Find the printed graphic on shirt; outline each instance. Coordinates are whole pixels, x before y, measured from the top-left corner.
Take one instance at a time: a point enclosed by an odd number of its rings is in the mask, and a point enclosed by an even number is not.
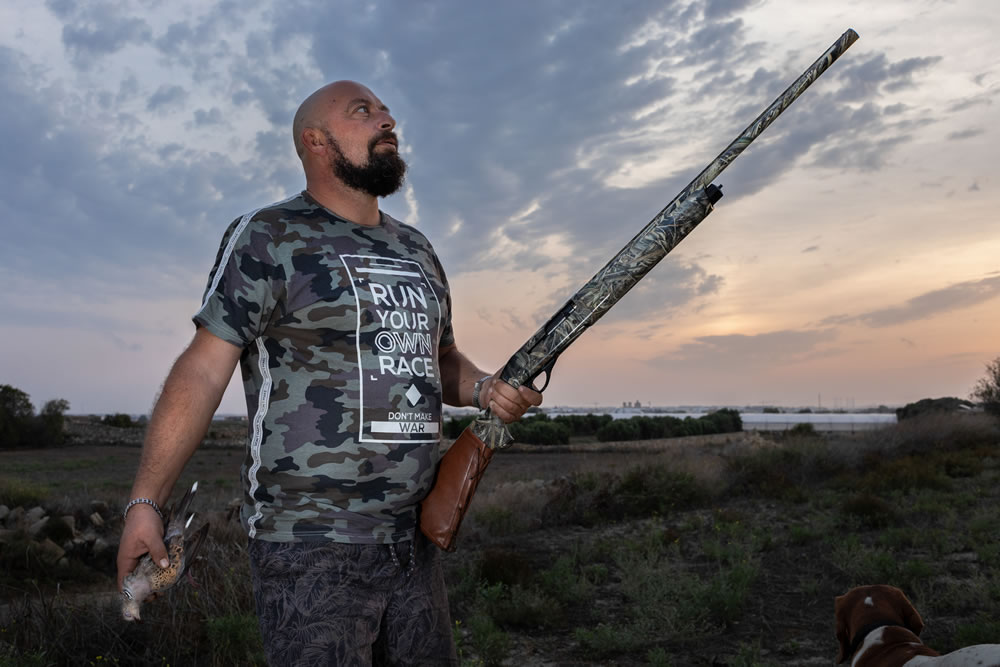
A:
[[[440,339],[441,306],[429,280],[418,262],[404,259],[342,254],[340,258],[347,270],[357,305],[357,333],[359,382],[361,389],[359,442],[438,442],[441,414],[439,372],[436,352]]]

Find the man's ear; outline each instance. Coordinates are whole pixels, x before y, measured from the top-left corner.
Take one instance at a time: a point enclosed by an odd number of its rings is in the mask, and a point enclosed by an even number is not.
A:
[[[839,664],[844,662],[849,658],[850,644],[849,627],[848,618],[849,610],[846,605],[848,596],[844,595],[835,598],[834,612],[835,620],[835,634],[840,646],[840,650],[836,662]]]
[[[315,128],[305,128],[302,132],[302,143],[305,150],[310,153],[319,153],[325,151],[325,147],[328,142],[324,134],[319,130]]]

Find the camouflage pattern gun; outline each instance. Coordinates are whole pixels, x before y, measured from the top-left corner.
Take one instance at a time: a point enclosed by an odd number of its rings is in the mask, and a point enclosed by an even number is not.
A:
[[[544,372],[546,378],[540,392],[547,386],[556,359],[581,334],[598,320],[709,214],[722,195],[721,188],[711,182],[734,160],[814,81],[858,39],[858,34],[850,28],[769,106],[595,275],[513,355],[501,371],[500,378],[514,387],[530,384]],[[503,422],[487,411],[465,430],[442,459],[435,486],[421,505],[421,530],[443,549],[453,550],[458,528],[481,476],[494,450],[508,446],[513,439]]]

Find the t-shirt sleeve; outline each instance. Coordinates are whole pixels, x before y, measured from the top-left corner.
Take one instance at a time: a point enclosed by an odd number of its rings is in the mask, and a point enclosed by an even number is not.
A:
[[[229,342],[242,347],[248,345],[262,334],[278,308],[285,281],[284,271],[277,258],[272,237],[262,226],[254,224],[252,220],[245,218],[233,223],[224,236],[203,297],[202,306],[193,317],[195,324],[204,327],[211,333]]]

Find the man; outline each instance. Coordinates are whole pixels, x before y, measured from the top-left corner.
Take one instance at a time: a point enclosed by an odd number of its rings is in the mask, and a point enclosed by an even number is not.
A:
[[[146,551],[159,564],[166,559],[161,522],[152,503],[165,504],[181,471],[205,433],[235,367],[240,360],[250,419],[241,517],[248,533],[255,602],[271,664],[444,664],[457,663],[438,553],[417,529],[417,505],[434,483],[442,404],[487,406],[504,421],[514,421],[542,398],[526,387],[516,389],[474,366],[455,346],[447,281],[433,249],[421,233],[379,211],[378,200],[401,187],[405,171],[389,110],[371,91],[355,82],[340,81],[321,88],[303,102],[293,122],[294,142],[306,176],[305,192],[243,216],[227,229],[200,310],[194,316],[197,332],[170,372],[154,408],[132,494],[121,541],[118,557],[118,585]]]

